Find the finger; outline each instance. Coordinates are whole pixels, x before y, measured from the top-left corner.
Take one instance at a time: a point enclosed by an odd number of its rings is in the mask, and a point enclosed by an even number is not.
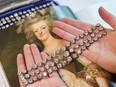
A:
[[[26,64],[27,69],[33,66],[34,65],[34,61],[31,51],[30,46],[31,45],[27,44],[25,45],[24,46],[24,53]]]
[[[65,31],[58,28],[55,28],[54,27],[53,32],[63,39],[64,39],[68,41],[72,40],[75,36]]]
[[[78,35],[83,32],[83,31],[75,27],[63,22],[59,21],[55,21],[53,24],[54,27],[57,27],[65,31],[74,35]]]
[[[113,29],[116,29],[116,17],[115,17],[110,13],[107,11],[102,7],[99,8],[99,13],[102,19],[108,23]]]
[[[47,62],[48,55],[44,52],[41,52],[41,56],[44,63],[45,63],[44,68]],[[45,76],[42,78],[45,79],[49,76],[47,75]],[[47,74],[47,73],[46,69],[42,74],[46,73]]]
[[[73,26],[79,29],[85,30],[89,30],[87,29],[91,28],[92,25],[87,23],[83,22],[82,21],[69,18],[65,18],[61,19],[61,21]]]
[[[17,57],[17,62],[18,72],[21,72],[26,69],[25,66],[23,56],[22,54],[18,54]],[[23,84],[19,78],[20,86],[20,87],[24,87]]]
[[[37,64],[38,62],[42,62],[41,56],[39,51],[36,45],[35,44],[31,44],[30,49],[31,47],[32,54],[34,58],[35,63]]]

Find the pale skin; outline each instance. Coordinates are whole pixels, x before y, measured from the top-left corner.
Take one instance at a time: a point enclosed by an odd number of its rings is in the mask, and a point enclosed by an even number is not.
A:
[[[38,22],[33,24],[31,27],[36,37],[43,43],[44,47],[44,51],[49,54],[50,54],[56,50],[57,50],[59,45],[61,45],[61,40],[53,37],[50,33],[49,26],[48,28],[47,21],[46,20],[42,20]]]
[[[113,37],[116,37],[116,18],[113,16],[108,12],[101,7],[99,10],[99,13],[100,15],[103,19],[105,21],[113,27],[114,31],[108,30],[107,29],[108,34],[107,36],[103,38],[98,42],[97,42],[90,47],[88,51],[87,49],[83,54],[83,55],[99,65],[105,69],[111,72],[116,73],[116,45],[115,47],[116,38]],[[55,33],[64,39],[62,42],[65,43],[67,39],[67,41],[68,41],[74,38],[74,36],[78,34],[83,32],[84,30],[88,29],[93,25],[85,23],[76,20],[65,18],[60,21],[58,21],[54,22],[53,26],[55,27],[53,30],[54,34]],[[26,67],[24,64],[24,58],[22,54],[20,54],[17,56],[17,60],[18,72],[20,72],[25,69],[32,66],[33,65],[39,61],[40,62],[46,58],[45,56],[48,56],[43,52],[41,53],[39,52],[37,47],[33,44],[31,45],[25,45],[24,48],[24,54],[26,62]],[[43,79],[32,84],[27,86],[28,87],[66,87],[66,86],[60,78],[57,73],[58,72],[55,72],[50,75],[49,74],[49,79],[48,77],[44,77]],[[24,87],[22,83],[20,82],[21,87]],[[41,58],[40,56],[41,54]]]
[[[91,46],[90,47],[89,49],[84,52],[83,51],[83,55],[89,59],[90,60],[99,65],[103,68],[110,72],[115,73],[116,73],[116,37],[115,39],[116,35],[116,18],[102,7],[100,7],[99,12],[100,15],[102,19],[108,23],[114,30],[108,30],[107,28],[107,34],[108,32],[107,36],[104,37],[99,41],[95,43]],[[53,25],[55,28],[54,27],[53,32],[60,36],[61,37],[65,40],[69,41],[70,40],[74,38],[76,36],[74,35],[79,35],[79,34],[84,32],[84,30],[86,30],[92,27],[94,25],[86,23],[76,20],[67,18],[64,18],[59,21],[54,22]]]

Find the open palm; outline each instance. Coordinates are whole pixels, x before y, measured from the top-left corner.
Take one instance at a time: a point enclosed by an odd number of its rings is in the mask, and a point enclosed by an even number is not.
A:
[[[108,12],[102,7],[100,7],[99,12],[99,13],[103,20],[105,20],[109,25],[113,27],[114,30],[112,30],[106,29],[108,34],[97,42],[95,43],[91,46],[90,46],[89,50],[84,51],[83,54],[83,55],[99,65],[105,69],[111,72],[116,73],[116,44],[115,46],[116,40],[116,18]],[[63,18],[61,21],[57,21],[53,23],[54,28],[53,31],[55,33],[59,36],[63,38],[63,39],[68,41],[73,39],[76,35],[80,35],[79,34],[84,32],[84,31],[89,29],[94,25],[86,23],[76,20],[67,18]]]
[[[38,63],[39,62],[43,62],[41,61],[46,60],[47,56],[48,57],[46,53],[44,52],[39,53],[41,52],[39,52],[37,46],[33,44],[31,45],[26,44],[24,47],[24,58],[22,54],[18,54],[17,59],[18,72],[20,72],[33,66],[33,65]],[[40,80],[38,80],[38,81],[28,85],[26,87],[66,87],[66,86],[60,78],[57,72],[52,72],[54,73],[47,75],[49,76],[44,77]],[[21,87],[25,87],[22,83],[19,78],[20,84]],[[24,59],[25,57],[25,61],[24,63]]]

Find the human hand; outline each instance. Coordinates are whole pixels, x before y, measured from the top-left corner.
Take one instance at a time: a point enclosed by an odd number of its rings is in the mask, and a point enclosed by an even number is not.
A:
[[[116,40],[116,18],[104,9],[105,8],[100,7],[99,12],[100,15],[102,19],[108,23],[114,30],[111,30],[107,29],[106,32],[107,30],[107,35],[101,39],[97,42],[93,44],[93,45],[89,47],[89,49],[84,51],[82,55],[83,55],[88,58],[95,63],[99,65],[103,68],[113,73],[116,73],[116,44],[115,46]],[[53,23],[54,28],[53,31],[56,34],[64,39],[68,41],[72,40],[75,36],[81,34],[79,33],[83,33],[86,29],[87,30],[93,26],[92,24],[85,23],[78,20],[71,19],[67,18],[63,18],[63,19],[60,20],[62,21],[57,21]]]
[[[17,59],[18,72],[20,72],[33,66],[33,65],[38,63],[39,62],[43,62],[41,61],[46,60],[47,56],[48,57],[46,53],[44,52],[39,53],[41,52],[39,52],[37,46],[33,44],[31,45],[26,44],[24,47],[24,58],[22,54],[18,54]],[[27,87],[66,87],[66,86],[60,78],[57,72],[53,72],[53,73],[48,75],[48,76],[42,78],[42,79],[35,82],[26,86]],[[20,83],[20,87],[24,87],[24,86],[19,78]],[[25,61],[24,63],[24,59],[25,57]]]

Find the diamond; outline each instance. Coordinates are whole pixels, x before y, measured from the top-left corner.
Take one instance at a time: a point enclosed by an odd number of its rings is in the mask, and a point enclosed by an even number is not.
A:
[[[67,60],[69,64],[72,60],[73,59],[69,56],[67,59]]]
[[[93,33],[92,32],[91,37],[95,37],[95,34]]]
[[[79,48],[77,51],[77,54],[81,54],[82,52],[83,51]]]
[[[54,59],[55,64],[56,63],[60,62],[59,61],[58,57],[57,59]]]
[[[42,79],[42,75],[40,74],[36,76],[39,78],[37,79]]]
[[[98,40],[98,37],[94,37],[93,40],[96,41]]]
[[[58,55],[59,53],[60,55],[60,51],[58,49],[55,53]]]
[[[59,68],[62,68],[62,64],[57,64],[58,69]]]
[[[76,54],[72,54],[72,58],[77,58],[79,56]]]
[[[97,22],[96,27],[100,27],[101,25],[102,24],[98,23]]]
[[[64,47],[63,45],[61,48],[61,51],[65,51],[66,49],[65,45]]]
[[[62,65],[64,66],[67,65],[67,61],[62,61]]]
[[[35,73],[38,74],[41,72],[39,70],[35,70]]]
[[[69,41],[67,44],[66,42],[66,47],[70,47],[71,45],[71,43]]]
[[[37,66],[40,67],[42,66],[42,63],[38,63]]]
[[[84,38],[84,35],[82,34],[79,35],[80,38]]]
[[[37,69],[37,65],[36,64],[31,68],[36,69]]]
[[[56,64],[54,62],[50,62],[50,66],[54,67],[53,66]]]
[[[37,81],[38,78],[37,77],[33,77],[33,81]]]
[[[27,81],[31,84],[34,82],[32,81],[34,80],[30,79]]]
[[[48,73],[50,74],[54,71],[52,69],[48,69]]]
[[[30,78],[30,76],[31,75],[27,74],[25,76],[26,79]]]
[[[49,65],[45,65],[45,68],[48,69],[51,67]]]
[[[76,36],[75,39],[76,40],[78,41],[80,38],[79,36]]]
[[[83,46],[81,47],[83,51],[86,50],[86,46]]]
[[[73,53],[71,52],[74,52],[74,50],[75,49],[71,48],[70,47],[69,52]]]
[[[43,76],[46,77],[47,76],[47,72],[43,72]]]
[[[65,51],[63,55],[65,56],[63,57],[68,57],[69,56],[69,52],[67,51]]]
[[[75,44],[74,48],[78,48],[79,47],[78,44]]]
[[[43,68],[40,68],[41,73],[42,72],[46,70],[42,67]]]
[[[88,31],[84,31],[84,35],[88,36],[87,35],[89,34]]]
[[[54,71],[58,70],[58,69],[55,65],[53,68]]]
[[[69,41],[73,44],[76,42],[74,38],[73,40]]]

